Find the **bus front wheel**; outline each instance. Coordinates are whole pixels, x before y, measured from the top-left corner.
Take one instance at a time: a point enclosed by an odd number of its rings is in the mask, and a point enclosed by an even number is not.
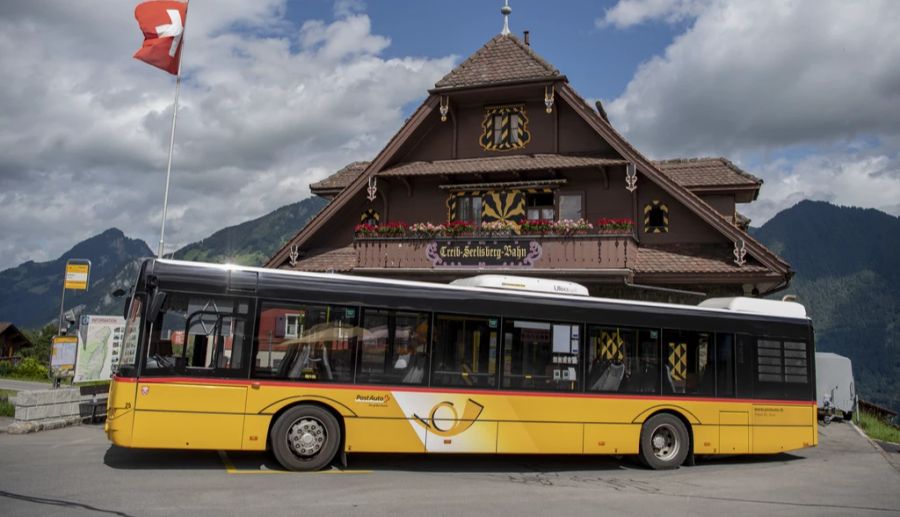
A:
[[[341,432],[339,423],[332,413],[318,406],[306,405],[299,405],[286,410],[276,421],[272,429],[271,440],[272,450],[277,460],[284,468],[294,471],[312,471],[319,470],[330,464],[338,451],[341,440]]]
[[[688,455],[690,446],[690,441],[688,432],[682,421],[675,416],[667,413],[661,413],[650,418],[643,424],[640,439],[640,457],[643,463],[655,470],[670,469],[678,468],[684,461]]]

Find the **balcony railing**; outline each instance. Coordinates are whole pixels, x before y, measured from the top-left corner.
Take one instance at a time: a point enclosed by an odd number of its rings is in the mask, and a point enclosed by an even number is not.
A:
[[[544,269],[575,270],[622,269],[629,268],[636,258],[637,243],[631,234],[594,234],[590,235],[556,236],[552,235],[512,235],[506,236],[488,235],[424,238],[402,237],[356,238],[353,245],[357,255],[357,269],[420,269],[424,270],[451,269]]]

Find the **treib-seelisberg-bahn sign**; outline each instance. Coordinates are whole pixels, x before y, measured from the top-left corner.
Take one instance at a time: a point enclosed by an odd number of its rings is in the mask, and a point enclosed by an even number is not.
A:
[[[438,238],[427,245],[425,251],[434,268],[451,267],[455,268],[464,267],[480,268],[489,267],[532,267],[542,257],[542,246],[538,241],[523,239],[454,239],[450,238],[442,239]]]

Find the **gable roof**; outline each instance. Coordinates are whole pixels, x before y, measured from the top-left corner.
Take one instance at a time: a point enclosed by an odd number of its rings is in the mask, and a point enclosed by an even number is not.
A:
[[[323,193],[336,193],[344,188],[367,167],[370,162],[366,161],[356,161],[345,166],[337,172],[322,180],[310,185],[310,190],[314,193],[318,194]]]
[[[363,189],[367,180],[380,172],[397,154],[401,146],[436,108],[439,102],[438,93],[444,89],[466,88],[485,85],[553,79],[559,99],[565,102],[605,141],[623,158],[635,164],[638,171],[735,244],[743,241],[749,254],[767,267],[788,279],[794,274],[786,262],[742,230],[723,218],[717,211],[690,190],[668,175],[638,151],[588,104],[567,82],[563,76],[512,35],[501,35],[495,37],[437,84],[437,88],[392,138],[373,161],[340,192],[331,203],[327,206],[266,262],[265,267],[276,267],[285,262],[291,245],[300,245],[322,228],[326,221]],[[524,69],[532,72],[519,74],[508,69]],[[521,66],[506,66],[520,60]],[[498,73],[490,70],[494,66],[501,67]]]
[[[567,84],[562,84],[557,87],[558,95],[571,105],[578,114],[612,147],[622,156],[634,162],[638,170],[722,234],[734,242],[743,241],[750,254],[766,266],[790,278],[794,274],[788,263],[741,229],[729,223],[719,216],[718,212],[689,189],[680,185],[672,178],[663,173],[660,169],[638,151],[606,121],[591,108],[584,99]]]
[[[435,84],[436,91],[520,82],[547,80],[565,80],[558,70],[533,51],[530,46],[525,44],[512,34],[501,34],[494,37],[483,46]]]
[[[664,173],[680,184],[688,188],[697,187],[736,187],[759,188],[764,181],[744,171],[725,158],[721,157],[703,157],[701,158],[684,158],[654,161],[653,163]]]

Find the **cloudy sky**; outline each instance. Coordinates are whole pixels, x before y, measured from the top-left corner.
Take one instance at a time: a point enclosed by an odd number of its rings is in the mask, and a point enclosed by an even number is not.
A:
[[[603,100],[616,127],[651,158],[712,155],[728,157],[766,181],[759,201],[742,208],[757,224],[806,197],[900,213],[900,2],[893,0],[732,0],[566,0],[552,5],[540,0],[513,0],[512,30],[532,30],[532,47],[559,68],[585,98]],[[500,0],[438,0],[192,0],[186,26],[182,89],[166,237],[168,252],[220,229],[309,196],[308,185],[350,161],[374,156],[440,77],[501,30]],[[25,261],[53,259],[78,241],[114,226],[157,247],[174,85],[172,76],[131,58],[142,42],[130,1],[3,0],[0,11],[0,193],[0,271]]]

